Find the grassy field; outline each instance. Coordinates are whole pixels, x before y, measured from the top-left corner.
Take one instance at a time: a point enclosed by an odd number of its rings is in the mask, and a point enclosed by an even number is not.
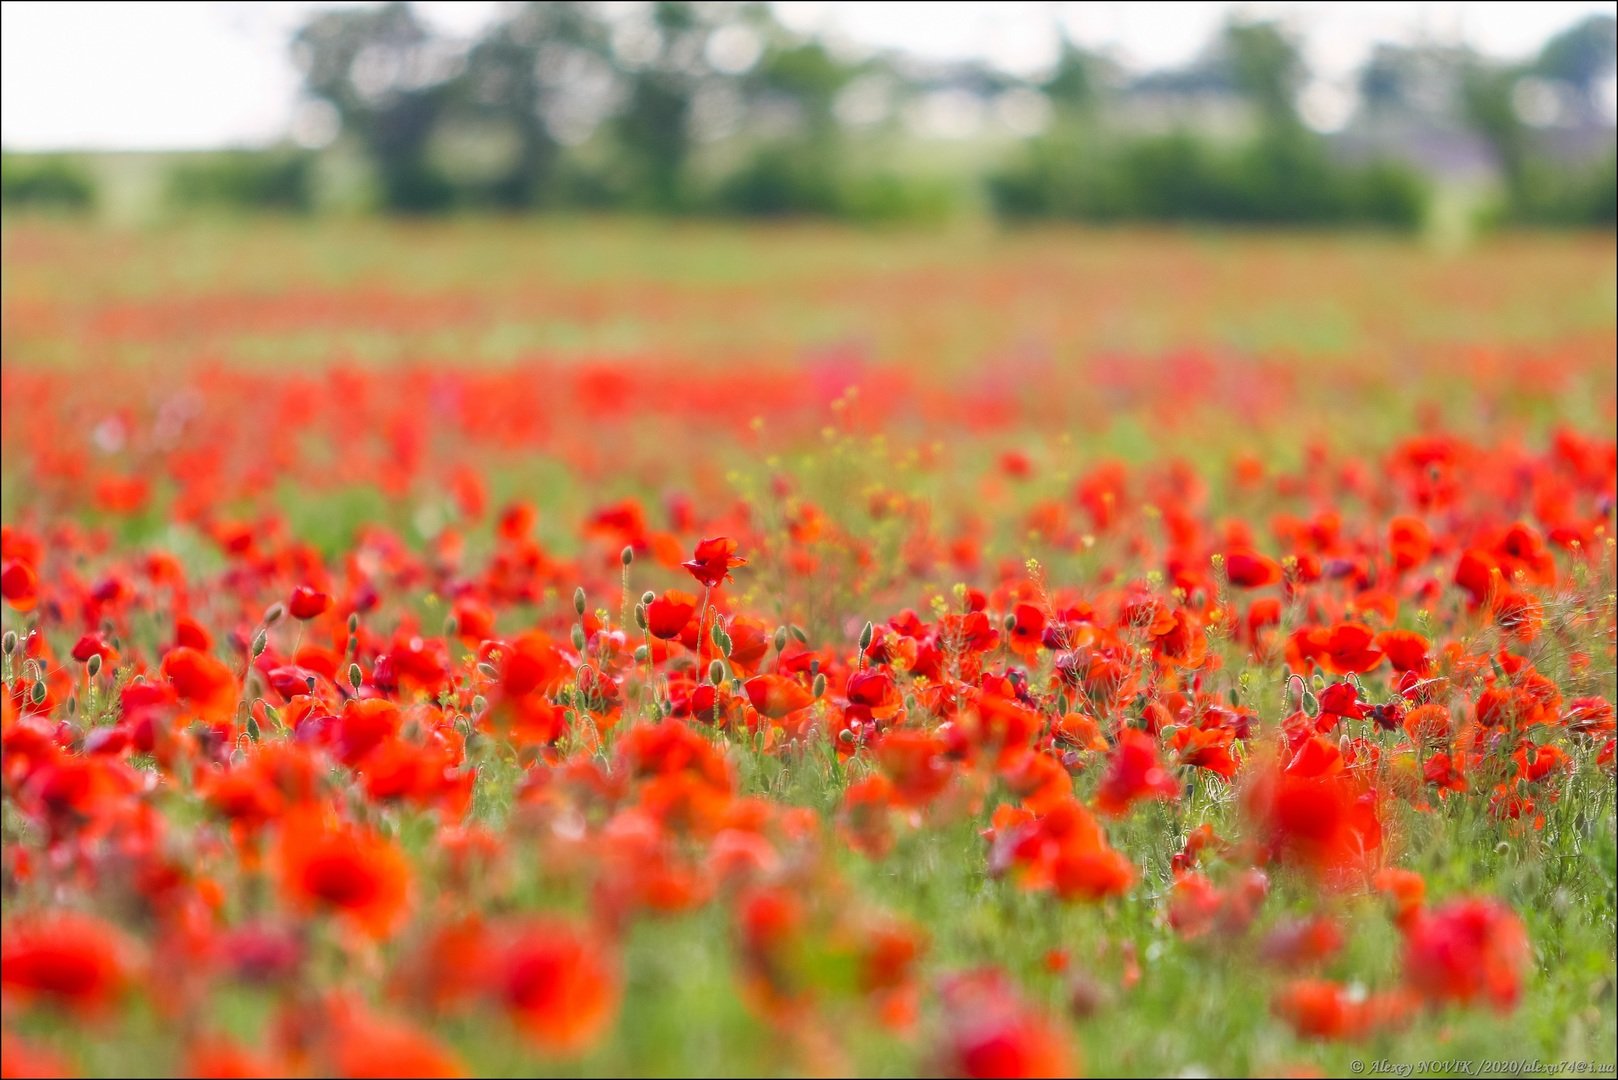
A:
[[[332,222],[187,225],[145,231],[8,221],[3,244],[4,966],[5,1074],[190,1075],[1342,1074],[1356,1061],[1583,1062],[1611,1074],[1615,1047],[1614,606],[1615,247],[1612,236],[1510,236],[1454,250],[1370,235],[1094,232],[881,232],[636,223],[468,221],[417,226]]]

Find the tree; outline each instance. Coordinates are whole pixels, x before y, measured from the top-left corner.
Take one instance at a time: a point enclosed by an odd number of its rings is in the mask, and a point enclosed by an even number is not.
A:
[[[295,34],[293,55],[303,72],[305,92],[333,107],[345,132],[358,141],[375,168],[384,206],[398,212],[423,212],[441,209],[453,199],[453,187],[429,159],[430,142],[441,115],[455,92],[454,78],[461,70],[462,58],[419,20],[409,3],[394,2],[375,7],[319,12]]]
[[[701,4],[679,0],[657,0],[644,18],[622,25],[613,38],[613,56],[628,85],[624,103],[612,124],[632,187],[649,208],[662,211],[680,210],[686,203],[686,167],[693,148],[692,113],[697,94],[713,73],[706,56],[709,39],[717,26],[715,13]]]
[[[1599,113],[1599,89],[1603,81],[1612,75],[1618,62],[1618,21],[1606,13],[1590,16],[1548,39],[1533,65],[1533,72],[1540,77],[1562,82],[1571,87],[1586,119]]]
[[[589,5],[576,2],[533,2],[522,4],[490,28],[471,49],[450,111],[496,129],[511,139],[514,148],[505,167],[479,185],[476,200],[511,209],[531,208],[553,198],[561,147],[551,125],[565,112],[569,95],[584,94],[582,73],[591,67],[611,78],[607,59],[608,31]]]
[[[1297,97],[1307,78],[1307,70],[1297,40],[1278,23],[1271,21],[1232,21],[1225,26],[1216,48],[1216,53],[1234,88],[1253,103],[1268,124],[1297,125]]]

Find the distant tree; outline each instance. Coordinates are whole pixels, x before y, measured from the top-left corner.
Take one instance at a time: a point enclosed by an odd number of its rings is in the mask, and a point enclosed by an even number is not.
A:
[[[1038,85],[1057,112],[1069,114],[1091,112],[1099,105],[1103,90],[1112,73],[1111,66],[1107,60],[1098,54],[1077,45],[1065,31],[1060,31],[1060,43],[1057,61],[1049,76]]]
[[[1297,124],[1297,98],[1309,75],[1297,39],[1276,22],[1235,20],[1226,24],[1215,47],[1216,55],[1235,89],[1254,104],[1266,122],[1273,124]]]
[[[1606,13],[1589,16],[1550,38],[1542,48],[1532,67],[1532,72],[1540,77],[1561,82],[1571,88],[1581,109],[1588,118],[1598,111],[1599,89],[1603,81],[1611,76],[1618,65],[1618,20]]]
[[[1520,69],[1494,64],[1475,56],[1461,75],[1461,104],[1464,121],[1488,143],[1508,191],[1516,191],[1524,182],[1529,149],[1528,131],[1516,108],[1514,92],[1521,75]]]
[[[385,207],[398,212],[424,212],[442,209],[453,200],[452,184],[431,162],[430,145],[436,126],[456,90],[454,79],[462,70],[464,59],[420,21],[409,3],[392,2],[378,6],[319,12],[295,34],[293,53],[303,72],[305,92],[333,107],[345,132],[358,141],[375,168]]]
[[[234,211],[274,211],[286,213],[307,213],[314,207],[314,157],[311,152],[286,148],[267,150],[234,150],[180,157],[169,171],[167,198],[172,207],[189,210],[203,206]]]
[[[631,186],[648,208],[665,211],[677,210],[686,204],[686,167],[694,146],[693,109],[699,92],[713,73],[706,55],[710,38],[718,26],[717,14],[706,5],[684,0],[655,0],[645,16],[619,26],[613,36],[613,55],[627,86],[626,98],[612,125]]]
[[[506,165],[480,184],[475,194],[476,200],[511,209],[529,208],[554,199],[561,147],[552,126],[564,120],[568,96],[588,93],[583,76],[592,70],[604,76],[595,92],[601,93],[612,74],[607,60],[608,32],[592,5],[576,2],[529,2],[516,7],[486,31],[468,53],[459,93],[452,97],[450,110],[501,130],[515,145]]]
[[[39,210],[54,213],[74,214],[90,211],[95,207],[97,191],[94,179],[82,165],[70,159],[54,155],[25,155],[7,154],[0,161],[0,204],[9,209]]]

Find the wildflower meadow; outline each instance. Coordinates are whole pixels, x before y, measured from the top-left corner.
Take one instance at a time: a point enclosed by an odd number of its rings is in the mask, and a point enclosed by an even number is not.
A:
[[[159,230],[47,220],[8,221],[3,234],[3,1043],[5,1076],[913,1075],[1332,1075],[1389,1063],[1445,1060],[1612,1075],[1615,1050],[1615,249],[1612,234],[1497,234],[1466,243],[1372,234],[738,225],[618,220],[270,221],[191,221]]]

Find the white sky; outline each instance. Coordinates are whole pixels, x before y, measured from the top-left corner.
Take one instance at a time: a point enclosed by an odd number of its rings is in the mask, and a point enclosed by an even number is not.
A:
[[[290,31],[310,9],[340,4],[299,2],[5,2],[0,6],[0,144],[13,149],[181,149],[270,142],[287,132],[296,108],[298,78],[286,50]],[[1255,2],[1251,3],[1139,2],[822,2],[777,3],[782,19],[797,29],[822,31],[854,47],[895,47],[933,58],[979,57],[1022,73],[1037,70],[1054,56],[1053,20],[1060,20],[1081,43],[1111,49],[1119,59],[1140,69],[1172,65],[1189,59],[1231,9],[1289,19],[1303,31],[1311,61],[1327,81],[1343,81],[1378,40],[1427,38],[1467,41],[1497,56],[1526,57],[1549,35],[1589,12],[1615,10],[1613,2]],[[499,9],[498,2],[420,2],[426,17],[453,33],[472,33]]]

